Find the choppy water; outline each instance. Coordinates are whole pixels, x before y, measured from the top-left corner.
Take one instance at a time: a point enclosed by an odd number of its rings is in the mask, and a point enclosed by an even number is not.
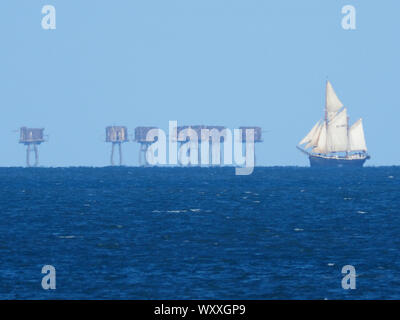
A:
[[[345,299],[400,298],[400,167],[353,169],[257,168],[251,176],[235,176],[232,168],[68,168],[48,169],[1,168],[0,173],[0,299],[39,299],[59,298],[78,299],[309,299]],[[41,267],[51,263],[56,269],[56,290],[44,291],[41,286]],[[354,265],[357,273],[356,290],[343,290],[341,268],[347,264]]]

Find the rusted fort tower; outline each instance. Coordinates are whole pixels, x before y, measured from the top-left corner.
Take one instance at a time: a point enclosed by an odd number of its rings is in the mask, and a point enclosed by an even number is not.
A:
[[[106,127],[106,142],[111,142],[112,146],[110,162],[113,167],[114,163],[114,153],[115,145],[118,145],[119,149],[119,165],[122,165],[123,158],[122,155],[122,148],[121,144],[128,141],[128,132],[126,127],[122,126],[110,126]]]
[[[21,143],[27,146],[26,155],[26,163],[27,167],[30,167],[30,152],[34,151],[35,155],[35,160],[34,167],[38,166],[39,159],[38,150],[37,146],[43,142],[45,142],[43,133],[45,129],[41,128],[33,128],[21,127],[20,130],[20,138],[19,143]],[[33,146],[33,150],[31,148],[31,146]]]
[[[154,140],[149,141],[148,142],[146,138],[149,131],[153,129],[158,129],[155,127],[136,127],[135,130],[135,137],[134,141],[138,142],[140,144],[139,157],[139,166],[148,165],[148,162],[146,158],[146,153],[149,146],[153,143],[154,143]]]

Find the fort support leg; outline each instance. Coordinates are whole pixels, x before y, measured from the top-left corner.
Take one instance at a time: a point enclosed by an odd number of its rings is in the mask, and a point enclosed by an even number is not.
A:
[[[27,144],[26,155],[26,166],[29,167],[30,167],[30,144]]]
[[[148,149],[148,145],[146,143],[142,143],[140,144],[139,159],[139,164],[140,166],[144,166],[148,164],[146,157],[147,149]]]
[[[143,143],[140,144],[139,157],[139,166],[143,166],[143,159],[142,152],[143,154],[144,145]]]
[[[209,145],[209,166],[212,166],[212,157],[213,153],[212,148],[212,143],[210,140]]]
[[[143,155],[144,159],[144,165],[147,166],[149,165],[147,158],[147,151],[149,146],[147,143],[145,144],[144,145]]]
[[[198,145],[198,166],[201,166],[201,142],[199,142]]]
[[[114,166],[114,149],[115,145],[113,142],[112,144],[111,156],[110,160],[111,166]]]
[[[34,145],[35,161],[34,166],[37,167],[39,162],[38,150],[37,145],[38,144],[34,144]]]
[[[180,151],[183,143],[184,142],[178,141],[178,155],[177,162],[179,166],[182,166],[182,162],[181,155]]]
[[[118,143],[119,147],[119,163],[121,167],[123,161],[122,156],[122,148],[121,143]]]
[[[140,167],[142,164],[142,159],[141,154],[142,144],[140,144],[139,151],[138,163]]]
[[[219,165],[220,167],[224,166],[225,161],[224,156],[225,156],[224,147],[224,142],[221,142],[219,148],[220,146],[220,157],[219,162],[220,160]]]

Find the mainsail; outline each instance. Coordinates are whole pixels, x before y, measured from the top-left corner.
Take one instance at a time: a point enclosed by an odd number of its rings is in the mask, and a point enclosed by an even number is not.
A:
[[[358,121],[353,124],[349,131],[349,138],[350,150],[353,151],[367,151],[367,148],[364,133],[362,121],[362,119],[359,119]]]
[[[348,140],[347,109],[345,108],[335,115],[332,120],[328,122],[327,131],[327,148],[328,152],[341,152],[348,151]]]

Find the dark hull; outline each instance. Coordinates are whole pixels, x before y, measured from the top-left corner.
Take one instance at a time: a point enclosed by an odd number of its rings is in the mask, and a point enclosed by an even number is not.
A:
[[[315,156],[310,155],[309,158],[311,167],[362,167],[365,162],[368,158],[360,159],[352,159],[350,160],[342,159],[326,158]]]

